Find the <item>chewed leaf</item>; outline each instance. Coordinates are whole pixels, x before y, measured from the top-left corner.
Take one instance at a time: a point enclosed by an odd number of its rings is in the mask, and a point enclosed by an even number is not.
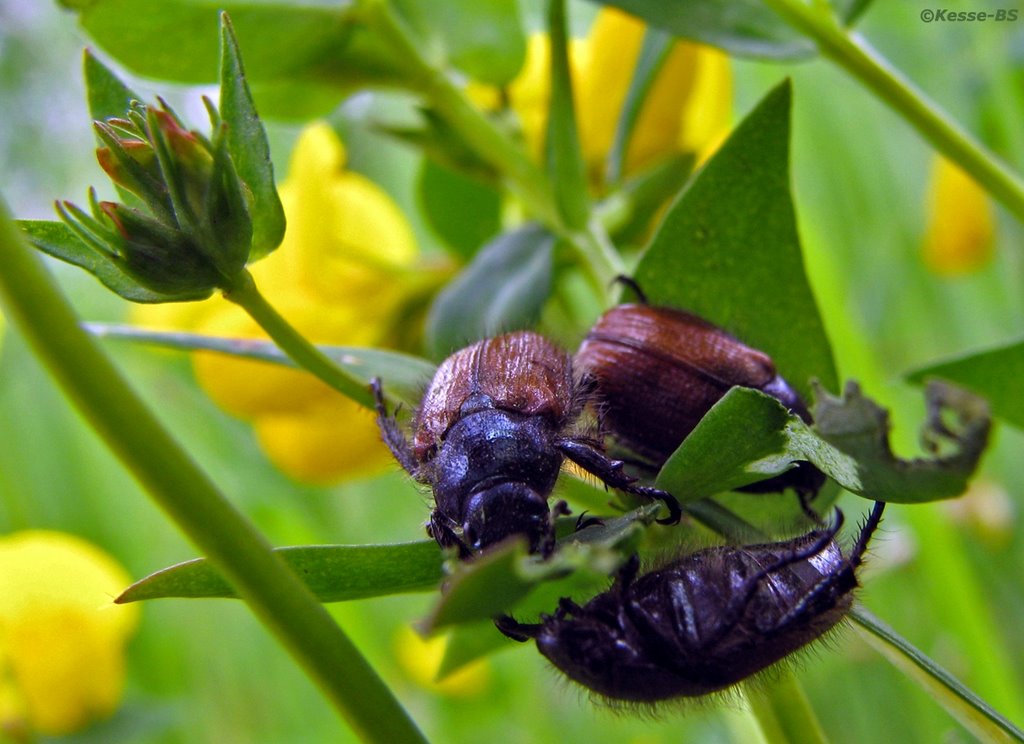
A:
[[[669,459],[659,475],[657,484],[685,504],[785,472],[796,462],[808,461],[849,491],[874,500],[907,503],[935,501],[961,495],[977,466],[987,442],[990,420],[985,401],[965,391],[935,382],[926,391],[929,414],[921,437],[935,457],[904,460],[894,456],[889,445],[889,413],[861,394],[858,386],[851,381],[840,399],[817,387],[813,428],[785,409],[778,401],[753,389],[734,388],[714,406]],[[951,412],[956,420],[948,423],[943,415]]]
[[[425,360],[403,353],[370,348],[332,346],[324,345],[317,348],[341,367],[369,383],[375,377],[382,378],[387,396],[412,405],[417,404],[427,383],[434,374],[434,366]],[[92,323],[87,325],[88,330],[98,336],[135,341],[174,349],[210,351],[288,366],[296,366],[272,341],[217,337],[185,332],[155,331],[129,325]]]
[[[937,363],[910,373],[906,377],[909,381],[921,384],[932,378],[944,379],[962,386],[988,399],[993,415],[1019,428],[1024,429],[1024,341],[1017,341],[1003,346],[973,353]]]
[[[442,577],[442,556],[434,540],[413,543],[353,546],[341,545],[316,545],[279,548],[275,550],[302,579],[321,602],[332,602],[436,589]],[[131,585],[115,601],[120,604],[158,598],[233,598],[238,597],[230,585],[205,558],[198,558],[163,569]]]
[[[554,593],[554,601],[572,592],[561,582],[604,581],[636,547],[645,525],[651,524],[657,515],[661,505],[651,503],[620,517],[589,526],[560,540],[556,554],[546,561],[528,553],[523,541],[511,541],[471,561],[458,564],[439,603],[421,624],[421,630],[429,633],[448,626],[482,621],[508,611],[522,601],[540,584]]]
[[[840,455],[819,446],[807,447],[807,458],[849,490],[872,499],[902,503],[925,502],[955,497],[964,492],[986,446],[991,425],[990,413],[985,400],[964,390],[939,382],[929,383],[925,393],[929,416],[922,428],[922,441],[936,456],[930,458],[898,459],[892,452],[888,441],[889,423],[888,412],[863,395],[856,383],[849,382],[841,398],[837,398],[818,388],[814,412],[816,434]],[[949,422],[943,417],[946,413],[954,415],[955,421]],[[850,460],[855,464],[855,472],[851,471]]]

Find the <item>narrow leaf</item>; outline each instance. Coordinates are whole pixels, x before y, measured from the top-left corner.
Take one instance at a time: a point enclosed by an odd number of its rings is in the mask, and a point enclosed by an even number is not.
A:
[[[442,578],[442,556],[434,540],[400,544],[347,546],[343,545],[316,545],[279,548],[274,549],[302,579],[321,602],[334,602],[435,589]],[[114,601],[119,604],[159,598],[237,598],[233,588],[204,558],[197,558],[161,570],[134,583]]]
[[[285,232],[285,214],[277,192],[268,141],[247,83],[237,41],[227,12],[221,15],[220,114],[227,125],[227,149],[239,176],[252,193],[250,208],[253,230],[250,262],[272,251],[280,244]]]
[[[985,397],[988,401],[994,415],[1019,428],[1024,428],[1024,341],[1019,341],[1004,346],[974,353],[934,364],[912,372],[905,377],[909,381],[920,384],[931,378],[940,378],[957,384]]]
[[[633,131],[642,111],[649,92],[672,48],[675,40],[667,33],[658,29],[648,28],[645,33],[627,95],[620,112],[612,147],[608,155],[606,182],[612,184],[617,183],[622,176]]]
[[[815,50],[813,44],[802,37],[759,0],[593,0],[601,4],[613,6],[635,15],[650,25],[681,37],[719,47],[734,55],[773,59],[789,59],[811,56]]]
[[[417,405],[424,388],[434,374],[434,366],[420,358],[398,352],[370,348],[330,346],[325,345],[317,347],[337,365],[366,382],[378,377],[385,381],[385,393],[411,406]],[[188,351],[209,351],[293,367],[295,363],[269,340],[224,338],[191,333],[155,331],[128,325],[92,323],[87,325],[87,329],[97,336],[121,339]]]
[[[141,98],[133,91],[109,68],[100,61],[90,50],[86,48],[83,59],[83,72],[90,117],[95,121],[102,121],[114,117],[124,117],[132,102]],[[124,203],[134,207],[141,207],[141,200],[122,186],[115,184],[119,196]]]
[[[133,302],[150,303],[200,300],[210,296],[211,291],[185,292],[174,294],[167,294],[153,291],[141,286],[110,259],[87,245],[64,223],[55,221],[33,220],[22,220],[17,223],[36,248],[51,256],[81,268],[92,274],[108,288],[123,298]]]
[[[850,614],[852,619],[858,626],[859,635],[898,669],[928,692],[951,715],[982,742],[1024,742],[1024,732],[1007,719],[935,662],[863,607],[855,607]]]
[[[787,81],[776,88],[750,113],[669,210],[634,275],[652,303],[681,307],[707,319],[773,357],[779,371],[805,398],[809,398],[811,377],[817,377],[828,389],[837,390],[838,383],[831,350],[804,268],[789,185],[790,86]]]
[[[472,261],[436,298],[427,321],[428,346],[435,357],[441,358],[475,340],[533,325],[551,291],[554,237],[543,228],[531,224],[500,236],[483,248]]]
[[[570,72],[565,6],[565,0],[548,0],[548,24],[551,43],[550,66],[550,80],[551,90],[546,141],[546,157],[549,173],[555,192],[555,197],[562,217],[569,227],[577,229],[584,227],[589,215],[589,204],[586,169],[580,145]]]

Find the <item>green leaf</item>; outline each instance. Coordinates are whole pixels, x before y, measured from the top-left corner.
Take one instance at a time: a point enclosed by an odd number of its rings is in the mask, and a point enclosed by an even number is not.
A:
[[[90,116],[95,120],[101,121],[114,117],[123,118],[130,107],[131,102],[142,99],[116,76],[114,72],[100,61],[90,50],[85,49],[83,61],[83,70]]]
[[[398,352],[370,348],[329,346],[318,347],[328,358],[351,374],[367,382],[376,377],[382,378],[388,396],[412,406],[418,405],[424,388],[432,377],[435,369],[433,365],[420,358]],[[169,348],[191,351],[203,350],[293,367],[294,363],[273,342],[254,339],[235,339],[180,332],[154,331],[128,325],[91,323],[85,327],[96,336],[128,340]]]
[[[319,545],[286,547],[274,549],[302,579],[321,602],[333,602],[436,589],[442,577],[442,556],[437,544],[433,540],[389,545]],[[119,604],[161,598],[237,598],[233,588],[204,558],[198,558],[163,569],[132,584],[114,601]]]
[[[553,236],[540,226],[530,224],[511,232],[501,235],[482,249],[473,260],[436,298],[427,320],[428,347],[436,358],[441,358],[473,341],[496,334],[531,326],[536,321],[552,287]]]
[[[464,259],[470,259],[485,242],[500,231],[501,200],[497,191],[452,169],[440,165],[431,159],[424,159],[417,183],[417,189],[424,213],[431,226],[452,250],[454,254]]]
[[[684,504],[768,478],[786,471],[801,453],[790,449],[785,427],[793,416],[777,400],[750,388],[735,387],[716,403],[668,460],[658,476],[657,487],[668,491]]]
[[[829,342],[805,273],[790,192],[789,169],[790,84],[786,82],[775,88],[741,124],[669,210],[634,275],[652,303],[684,308],[717,324],[746,343],[771,355],[783,376],[807,399],[812,376],[832,390],[839,387]]]
[[[584,227],[589,216],[589,203],[586,166],[583,159],[578,132],[570,71],[565,9],[565,0],[549,0],[548,24],[551,43],[550,66],[550,81],[551,89],[547,130],[545,142],[547,167],[555,192],[555,197],[561,216],[570,228],[579,229]]]
[[[83,56],[83,71],[90,116],[95,121],[104,121],[109,118],[116,117],[123,118],[130,107],[132,101],[142,99],[133,91],[109,68],[93,55],[90,50],[86,49]],[[120,199],[127,205],[138,208],[144,204],[141,199],[120,185],[115,184]]]
[[[251,200],[249,206],[252,223],[252,241],[249,257],[250,262],[269,253],[279,245],[285,233],[285,214],[277,192],[269,146],[264,128],[257,113],[247,82],[236,38],[228,15],[224,13],[221,18],[220,115],[227,125],[226,138],[228,152],[239,176],[249,189]]]
[[[558,596],[564,596],[577,581],[603,580],[636,550],[645,525],[651,524],[658,514],[660,504],[648,504],[622,516],[593,525],[560,539],[556,553],[547,560],[528,553],[523,540],[512,540],[487,552],[471,561],[457,564],[441,599],[430,614],[421,624],[422,631],[429,633],[448,626],[481,621],[510,610],[530,594],[536,586],[546,582],[569,582],[546,588]],[[552,605],[548,598],[540,606],[548,611]],[[577,573],[582,573],[582,577],[571,578]]]
[[[1007,719],[943,668],[898,634],[893,629],[862,607],[855,607],[851,612],[851,617],[858,626],[860,636],[908,677],[922,687],[960,723],[980,741],[997,743],[1024,742],[1024,732]]]
[[[672,48],[675,40],[668,34],[657,29],[648,28],[645,33],[627,95],[620,112],[612,147],[608,154],[606,180],[610,184],[617,183],[623,174],[627,155],[635,126],[639,119],[649,92]]]
[[[615,190],[610,193],[596,208],[598,217],[619,244],[646,241],[653,220],[671,198],[677,195],[693,172],[695,159],[692,153],[672,155],[628,178]]]
[[[137,303],[155,303],[198,300],[205,299],[211,295],[212,291],[185,291],[178,293],[162,293],[145,288],[139,284],[111,260],[85,243],[64,222],[37,220],[20,220],[18,225],[36,248],[51,256],[81,268],[93,275],[108,288],[123,298]]]
[[[436,0],[395,0],[395,5],[406,21],[417,33],[425,49],[438,50],[450,64],[480,82],[498,86],[506,84],[512,80],[524,64],[526,52],[526,41],[516,0],[447,0],[440,9]]]
[[[920,384],[931,378],[940,378],[964,387],[986,398],[994,415],[1019,428],[1024,428],[1024,341],[1019,341],[1004,346],[970,354],[930,365],[905,375],[908,381]]]
[[[246,70],[251,88],[258,91],[266,83],[279,93],[281,85],[293,85],[297,91],[313,84],[320,93],[318,102],[326,113],[347,94],[368,84],[399,84],[402,80],[400,66],[388,46],[349,14],[347,5],[296,5],[285,2],[230,1],[219,5],[199,0],[163,0],[157,4],[147,0],[94,0],[80,10],[80,24],[105,51],[134,72],[147,77],[192,84],[214,83],[219,59],[218,34],[220,10],[230,14],[237,37],[246,54]],[[264,115],[289,114],[292,110],[287,98],[276,94],[265,102],[282,107],[271,111],[257,95]],[[325,95],[334,90],[333,104],[328,107]]]
[[[601,4],[616,7],[639,17],[652,26],[681,37],[719,47],[734,55],[773,59],[788,59],[811,56],[816,48],[788,26],[759,0],[593,0]]]
[[[937,455],[931,458],[899,459],[893,455],[888,441],[889,423],[888,412],[862,395],[856,383],[849,382],[841,399],[818,389],[813,410],[815,433],[834,449],[833,453],[807,438],[808,429],[789,422],[790,436],[796,448],[804,450],[806,457],[847,489],[871,499],[900,503],[917,503],[956,497],[964,492],[987,444],[991,421],[987,402],[964,390],[936,382],[930,383],[925,392],[928,416],[922,427],[921,441]],[[944,420],[947,413],[952,414],[956,421]]]
[[[657,486],[670,492],[685,504],[784,472],[795,462],[809,461],[847,490],[873,500],[901,503],[919,503],[955,497],[963,493],[986,445],[990,421],[984,401],[964,391],[941,385],[931,385],[926,393],[929,412],[922,434],[923,441],[944,451],[933,458],[897,459],[890,449],[888,413],[860,393],[856,383],[849,383],[842,398],[835,398],[822,389],[817,389],[813,429],[771,397],[750,388],[733,388],[706,415],[665,464],[657,480]],[[954,425],[943,420],[943,412],[952,412],[958,420]]]

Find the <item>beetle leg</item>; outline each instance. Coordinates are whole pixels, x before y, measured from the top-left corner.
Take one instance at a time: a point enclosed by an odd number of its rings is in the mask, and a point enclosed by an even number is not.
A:
[[[419,467],[411,446],[396,418],[388,413],[386,401],[383,392],[380,378],[373,378],[370,384],[374,397],[378,428],[379,428],[384,442],[400,465],[411,475],[416,477]]]
[[[640,561],[637,554],[633,554],[626,562],[622,564],[616,573],[613,588],[614,591],[624,596],[629,587],[635,580],[640,568]]]
[[[860,531],[859,535],[850,555],[850,563],[856,569],[861,563],[869,541],[879,525],[880,524],[885,505],[885,502],[876,501],[868,517]]]
[[[453,528],[455,522],[435,509],[431,514],[429,523],[427,527],[427,534],[431,537],[443,548],[458,547],[460,558],[470,558],[471,552]]]
[[[556,441],[556,445],[563,454],[578,465],[599,478],[608,486],[650,499],[662,501],[669,510],[669,517],[656,520],[659,524],[674,525],[680,521],[682,512],[677,499],[667,492],[651,487],[635,485],[636,479],[623,472],[623,461],[611,459],[592,445],[571,438],[563,438]]]
[[[556,616],[557,619],[562,619],[567,616],[578,615],[583,612],[583,608],[569,597],[562,597],[559,601]]]
[[[497,629],[507,637],[518,642],[525,642],[538,636],[543,627],[543,624],[530,624],[520,623],[508,615],[502,615],[494,618],[494,623]]]
[[[578,532],[591,526],[599,526],[605,524],[602,519],[595,517],[588,517],[586,510],[579,515],[576,524],[575,531]]]
[[[763,568],[746,579],[744,590],[741,594],[734,595],[726,609],[722,614],[723,620],[713,634],[703,640],[707,646],[716,643],[728,634],[741,619],[762,581],[786,566],[806,560],[822,552],[835,539],[844,521],[842,513],[837,507],[835,523],[823,532],[814,542],[804,548],[794,551]],[[810,595],[817,596],[824,588],[815,587],[805,597],[786,613],[784,619],[793,614],[798,607],[802,609],[809,601]],[[835,585],[838,580],[833,576],[828,576],[820,584]]]

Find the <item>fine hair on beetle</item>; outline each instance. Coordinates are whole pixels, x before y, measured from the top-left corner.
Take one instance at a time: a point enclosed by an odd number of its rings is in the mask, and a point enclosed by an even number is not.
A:
[[[515,641],[535,640],[538,650],[561,672],[613,707],[640,709],[673,701],[717,697],[742,681],[770,678],[779,665],[828,635],[848,616],[858,584],[857,573],[869,543],[880,522],[885,504],[876,501],[847,554],[836,539],[844,519],[837,508],[833,524],[789,540],[741,546],[723,545],[687,554],[654,570],[642,573],[635,555],[619,571],[612,586],[582,605],[563,597],[552,615],[542,615],[539,623],[521,623],[508,616],[496,618],[497,628]]]
[[[372,382],[381,437],[401,466],[419,482],[431,486],[435,500],[427,533],[443,548],[456,548],[464,559],[514,536],[526,537],[530,551],[547,557],[554,550],[555,520],[569,509],[561,500],[552,508],[547,504],[566,459],[572,462],[613,488],[666,504],[669,514],[658,522],[675,525],[682,513],[673,495],[641,484],[623,470],[623,463],[606,456],[600,443],[575,431],[589,389],[574,372],[571,355],[538,333],[519,331],[481,340],[452,354],[439,365],[413,417],[410,437],[387,408],[380,379]]]

